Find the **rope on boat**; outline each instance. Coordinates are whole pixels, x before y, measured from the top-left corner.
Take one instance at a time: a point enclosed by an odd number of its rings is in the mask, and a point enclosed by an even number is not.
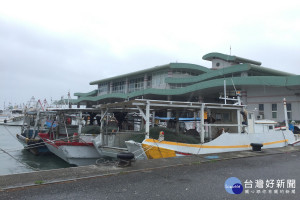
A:
[[[23,162],[16,158],[12,155],[0,147],[0,150],[4,153],[8,155],[15,160],[25,166],[35,171],[39,171],[39,169],[32,167],[24,162]]]
[[[4,151],[9,152],[18,151],[23,149],[28,150],[33,148],[40,147],[45,145],[45,142],[42,142],[38,143],[27,145],[28,146],[21,149],[17,148],[7,149]],[[61,140],[68,139],[66,136],[65,138],[61,138],[54,140],[51,141],[56,141]],[[1,152],[3,153],[4,153],[6,152]],[[71,137],[73,137],[72,135]],[[1,153],[0,151],[0,155]]]
[[[18,141],[17,138],[12,134],[14,133],[10,133],[12,132],[5,126],[4,127],[13,138]]]

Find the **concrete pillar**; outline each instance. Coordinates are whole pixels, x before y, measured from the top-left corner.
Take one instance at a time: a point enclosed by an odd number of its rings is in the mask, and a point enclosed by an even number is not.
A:
[[[126,78],[125,81],[124,89],[124,93],[127,94],[128,92],[128,78]]]
[[[194,113],[194,118],[193,129],[197,130],[197,121],[196,120],[197,116],[197,112],[195,110],[194,112],[193,115]]]
[[[208,138],[210,142],[212,138],[211,135],[212,137],[212,129],[211,131],[212,127],[210,125],[208,128]],[[209,119],[211,122],[209,123],[212,123],[212,121],[211,118],[211,111],[209,108],[207,112],[207,117],[210,117],[210,119]]]
[[[147,88],[148,77],[146,73],[144,76],[144,89],[148,89]]]
[[[167,118],[171,118],[172,116],[172,110],[171,109],[167,109]],[[167,97],[168,102],[169,101],[171,101],[171,97],[169,94]]]
[[[146,121],[145,119],[146,123],[145,131],[146,133],[146,138],[149,138],[150,128],[150,103],[151,102],[147,101],[146,110]]]
[[[243,105],[247,105],[247,91],[246,90],[242,90],[241,93],[241,100]]]
[[[109,84],[109,94],[113,93],[112,92],[113,87],[113,83],[112,80]]]
[[[241,117],[240,110],[237,110],[237,119],[238,129],[238,133],[241,133]]]
[[[140,131],[144,130],[145,126],[144,119],[145,118],[141,117],[140,130]]]
[[[153,111],[152,114],[152,127],[154,127],[155,123],[155,111]]]
[[[202,104],[201,109],[201,113],[200,117],[201,121],[201,131],[200,142],[203,143],[204,143],[205,130],[204,127],[204,108],[205,104]]]
[[[180,134],[179,133],[179,124],[180,126],[179,119],[179,112],[180,111],[176,110],[176,135]]]

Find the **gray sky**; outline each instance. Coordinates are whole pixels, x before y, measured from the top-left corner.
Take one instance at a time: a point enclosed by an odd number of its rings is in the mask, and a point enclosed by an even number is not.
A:
[[[0,85],[0,108],[3,108],[4,102],[15,104],[26,103],[33,95],[37,99],[57,100],[70,91],[72,95],[76,92],[88,92],[94,90],[97,86],[90,86],[89,82],[134,71],[172,62],[183,62],[199,64],[210,68],[210,63],[201,59],[204,54],[212,52],[229,53],[230,45],[232,49],[232,55],[248,58],[262,62],[262,66],[293,73],[299,74],[300,52],[300,0],[266,1],[259,0],[245,1],[231,0],[221,1],[181,0],[154,0],[148,1],[136,0],[132,1],[100,0],[71,1],[63,0],[40,1],[26,0],[0,0],[0,68],[1,72]]]

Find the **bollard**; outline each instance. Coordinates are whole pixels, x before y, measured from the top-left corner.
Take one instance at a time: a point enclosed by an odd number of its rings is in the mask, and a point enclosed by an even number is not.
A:
[[[118,166],[120,167],[124,167],[131,166],[131,163],[134,158],[134,154],[130,152],[121,152],[117,154],[117,157],[119,160]]]
[[[252,146],[252,150],[255,151],[261,151],[261,147],[263,147],[263,144],[259,143],[251,143],[250,146]]]

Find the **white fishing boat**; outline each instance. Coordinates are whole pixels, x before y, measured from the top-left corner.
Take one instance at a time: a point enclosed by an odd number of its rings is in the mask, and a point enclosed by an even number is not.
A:
[[[100,107],[102,120],[107,112],[113,113],[117,111],[128,112],[132,112],[138,110],[143,118],[142,122],[140,126],[144,128],[144,140],[140,141],[132,140],[121,133],[106,133],[101,126],[101,131],[99,136],[93,140],[94,146],[101,155],[116,157],[119,152],[128,151],[134,154],[136,159],[146,159],[161,158],[190,155],[217,153],[226,152],[250,150],[257,145],[262,147],[262,149],[269,148],[283,147],[289,145],[295,145],[299,143],[299,138],[288,129],[287,114],[286,119],[285,128],[277,129],[275,127],[276,122],[267,120],[255,120],[254,112],[247,111],[247,106],[241,105],[239,97],[235,98],[226,98],[225,104],[215,103],[185,102],[139,99],[123,102],[108,104],[102,104]],[[179,123],[175,123],[176,131],[172,134],[177,137],[169,137],[170,135],[161,133],[160,136],[150,137],[150,123],[154,127],[155,116],[155,112],[159,112],[162,110],[173,110],[179,116],[179,112],[194,112],[195,120],[195,128],[197,135],[179,134]],[[227,104],[226,101],[234,101],[234,104]],[[200,118],[200,122],[196,120],[197,116]],[[188,140],[181,139],[186,137]],[[142,134],[136,133],[130,131],[134,134]],[[124,142],[127,148],[124,147]]]
[[[49,133],[39,133],[39,135],[43,140],[50,151],[62,159],[71,164],[79,166],[86,165],[95,164],[97,159],[101,157],[94,147],[92,141],[99,133],[99,124],[94,125],[94,119],[97,115],[97,111],[92,109],[53,109],[53,111],[57,112],[56,120],[57,122],[57,127],[51,127]],[[85,118],[86,120],[82,119]]]
[[[239,105],[219,104],[199,103],[201,123],[200,126],[200,142],[197,144],[193,144],[164,140],[165,136],[162,132],[158,139],[149,138],[148,133],[145,139],[141,144],[133,141],[125,141],[129,151],[134,153],[136,157],[141,157],[151,159],[172,157],[190,155],[204,154],[239,151],[251,150],[253,146],[258,145],[262,147],[262,149],[271,148],[282,147],[299,143],[298,139],[288,128],[287,119],[286,122],[285,128],[275,129],[276,122],[267,120],[255,121],[253,113],[246,111],[245,106]],[[215,123],[204,122],[207,117],[207,113],[216,119]],[[159,105],[144,102],[144,107],[151,107],[151,104],[154,108]],[[173,101],[172,105],[175,107],[179,104]],[[187,104],[182,107],[190,108],[192,107]],[[286,109],[286,104],[284,100],[285,111]]]
[[[101,156],[104,156],[113,158],[117,158],[117,155],[122,152],[126,152],[127,151],[127,147],[126,146],[125,141],[132,139],[136,136],[140,136],[144,137],[144,133],[142,133],[135,131],[134,130],[134,121],[132,124],[132,128],[133,130],[129,131],[120,131],[118,126],[118,122],[116,118],[114,116],[110,115],[106,112],[102,112],[101,115],[101,120],[100,133],[97,137],[92,140],[93,143],[95,148]]]

